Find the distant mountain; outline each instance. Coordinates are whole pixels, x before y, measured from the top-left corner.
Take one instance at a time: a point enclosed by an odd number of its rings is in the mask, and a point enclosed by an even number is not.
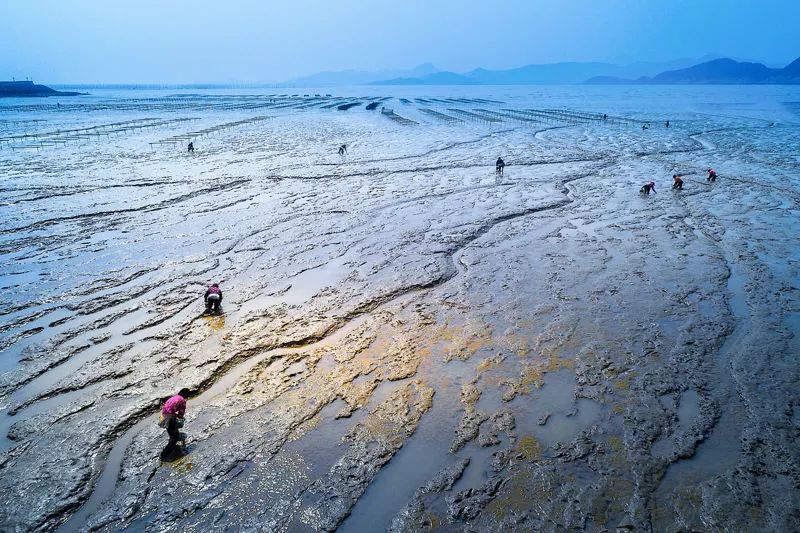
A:
[[[422,77],[404,77],[372,82],[372,85],[478,85],[480,82],[462,75],[446,71],[442,71]]]
[[[36,97],[59,96],[74,96],[84,94],[79,92],[58,91],[46,86],[35,84],[31,81],[0,81],[0,97]]]
[[[782,69],[780,71],[773,79],[772,83],[780,84],[784,83],[791,84],[795,84],[800,83],[800,58],[798,58]]]
[[[363,85],[390,78],[412,78],[428,76],[436,73],[440,70],[430,63],[425,63],[409,70],[398,70],[364,71],[351,70],[327,72],[322,72],[303,77],[297,78],[287,81],[283,85],[303,87],[317,87],[341,85]]]
[[[783,68],[770,68],[760,63],[736,61],[727,57],[705,62],[686,68],[662,72],[652,77],[645,76],[634,79],[628,79],[611,76],[598,76],[588,79],[585,83],[592,84],[800,84],[800,58]]]
[[[668,68],[680,68],[694,64],[692,60],[682,59],[674,61],[659,63],[639,63],[623,66],[599,62],[566,62],[546,64],[533,64],[511,69],[499,70],[477,69],[461,74],[443,71],[423,76],[394,78],[371,83],[378,85],[515,85],[542,84],[568,84],[579,83],[592,76],[617,76],[621,77],[653,75]]]
[[[467,78],[475,80],[482,84],[510,85],[519,84],[554,83],[576,83],[585,79],[587,75],[598,75],[606,73],[614,69],[614,65],[602,63],[587,63],[565,62],[551,64],[531,65],[505,70],[498,70],[476,69],[465,74]]]
[[[745,83],[759,83],[771,77],[773,73],[777,74],[777,69],[771,69],[759,63],[739,62],[731,59],[723,58],[699,64],[688,68],[663,72],[652,78],[652,83],[660,84],[685,83],[699,83],[703,84],[714,83],[730,83],[734,84]]]

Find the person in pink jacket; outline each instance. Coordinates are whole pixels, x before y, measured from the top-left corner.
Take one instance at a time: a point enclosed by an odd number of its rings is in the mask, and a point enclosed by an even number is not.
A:
[[[215,283],[209,286],[204,296],[206,307],[205,314],[220,314],[221,312],[222,292],[217,283]]]
[[[186,409],[186,401],[190,393],[190,389],[182,388],[178,394],[171,397],[166,401],[161,411],[161,420],[160,425],[166,428],[169,437],[169,441],[167,445],[162,451],[160,456],[162,461],[170,459],[175,452],[178,442],[185,439],[179,431]]]

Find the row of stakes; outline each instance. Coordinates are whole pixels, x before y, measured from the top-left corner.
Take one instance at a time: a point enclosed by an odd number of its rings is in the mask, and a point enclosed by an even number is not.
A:
[[[448,123],[452,123],[468,121],[490,124],[512,120],[528,122],[570,124],[591,123],[602,123],[618,125],[631,125],[640,126],[651,123],[654,121],[614,116],[610,116],[606,114],[559,109],[502,109],[498,111],[481,108],[468,110],[453,108],[442,109],[443,112],[428,108],[420,108],[421,112]],[[428,102],[435,105],[438,101],[431,98]]]
[[[6,106],[1,110],[11,112],[61,112],[126,111],[153,112],[188,111],[241,111],[261,109],[279,109],[303,106],[310,107],[329,104],[333,107],[346,102],[381,99],[386,97],[338,97],[310,95],[296,96],[244,95],[232,96],[197,96],[181,98],[175,97],[147,98],[126,100],[125,103],[110,103],[100,102],[59,104],[58,107],[48,104]]]
[[[13,150],[20,149],[41,149],[48,146],[55,146],[77,141],[96,140],[102,137],[108,137],[144,129],[157,127],[195,120],[197,118],[176,118],[170,119],[148,118],[142,118],[103,124],[80,128],[61,129],[42,132],[23,133],[4,137],[0,137],[0,148],[8,147]],[[23,141],[27,144],[15,144]]]
[[[191,141],[199,137],[203,137],[242,125],[249,124],[265,120],[271,118],[268,116],[255,116],[247,119],[225,123],[200,130],[170,137],[165,139],[149,143],[152,148],[156,145],[183,143]]]

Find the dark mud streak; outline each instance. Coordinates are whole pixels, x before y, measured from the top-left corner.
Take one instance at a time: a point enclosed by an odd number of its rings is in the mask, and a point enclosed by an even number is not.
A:
[[[134,368],[130,368],[95,376],[89,380],[79,384],[51,389],[46,392],[28,399],[21,403],[10,408],[6,415],[14,416],[37,402],[47,400],[71,392],[79,391],[96,384],[125,377],[133,372]],[[69,417],[68,415],[61,418]]]
[[[509,187],[517,184],[517,182],[506,182],[497,184],[481,185],[457,189],[453,189],[439,193],[435,193],[413,197],[381,205],[364,212],[366,214],[372,214],[392,208],[407,204],[430,199],[447,197],[452,195],[484,189],[489,189],[503,187]]]
[[[354,177],[376,176],[381,175],[388,176],[392,175],[435,171],[442,170],[485,168],[492,166],[491,164],[484,164],[466,163],[464,164],[453,164],[390,170],[378,170],[374,169],[362,172],[343,174],[322,174],[314,176],[309,175],[301,176],[270,176],[266,178],[277,181],[290,180],[307,181],[333,179],[340,179]],[[525,160],[507,164],[506,167],[528,167],[569,163],[586,162],[594,162],[603,160],[606,156],[597,156],[595,157],[573,158],[546,160]]]
[[[25,226],[7,229],[0,229],[0,234],[11,234],[24,232],[65,222],[88,219],[94,219],[139,212],[151,212],[166,209],[183,202],[208,193],[212,193],[235,189],[251,181],[250,179],[239,179],[232,182],[224,183],[219,186],[211,187],[200,189],[159,202],[138,207],[78,214],[62,217],[56,217],[35,222]]]
[[[153,182],[143,183],[137,183],[117,184],[94,187],[89,187],[67,192],[54,193],[19,199],[8,202],[0,203],[3,206],[11,206],[16,204],[40,201],[54,198],[72,196],[82,194],[119,188],[134,188],[155,187],[167,185],[186,184],[192,183],[188,180],[176,180],[172,181]],[[19,190],[42,190],[40,189],[9,189],[7,190],[1,190],[0,192],[15,192]]]
[[[419,154],[393,157],[389,158],[381,158],[330,163],[320,163],[319,166],[340,166],[344,164],[353,164],[376,163],[403,160],[419,158],[446,151],[456,147],[465,146],[478,143],[495,135],[516,131],[519,128],[508,128],[510,129],[501,130],[480,136],[472,140],[450,143],[442,147],[432,149]]]

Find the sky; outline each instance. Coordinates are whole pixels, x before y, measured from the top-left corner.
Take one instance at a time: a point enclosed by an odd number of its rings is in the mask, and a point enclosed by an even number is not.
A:
[[[278,82],[321,71],[403,69],[430,62],[442,69],[463,72],[479,67],[495,69],[564,61],[602,61],[621,64],[701,57],[710,54],[765,61],[772,66],[782,66],[800,56],[800,0],[323,0],[0,0],[0,80],[31,78],[40,83],[247,83]]]

